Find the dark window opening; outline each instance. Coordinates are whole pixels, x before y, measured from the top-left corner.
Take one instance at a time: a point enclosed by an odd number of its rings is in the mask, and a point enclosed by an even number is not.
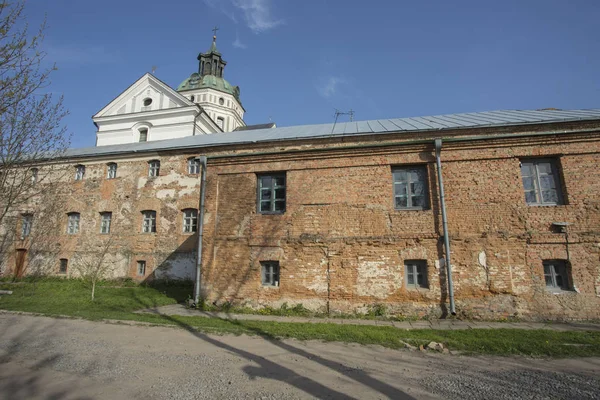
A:
[[[569,282],[569,273],[566,262],[562,260],[549,260],[543,262],[545,282],[547,289],[552,290],[570,290],[571,286]]]
[[[60,259],[59,268],[59,273],[61,274],[65,274],[67,273],[68,265],[68,260],[66,259]]]
[[[137,262],[137,275],[140,276],[145,276],[146,270],[146,262],[142,260],[138,261]]]
[[[279,287],[280,271],[280,266],[278,261],[261,261],[262,286],[274,286]]]

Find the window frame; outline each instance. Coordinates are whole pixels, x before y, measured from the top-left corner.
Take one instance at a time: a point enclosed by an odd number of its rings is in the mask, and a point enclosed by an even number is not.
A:
[[[524,158],[520,159],[520,166],[521,182],[525,199],[526,205],[536,207],[555,206],[566,205],[565,201],[563,181],[560,167],[559,166],[560,158],[545,157],[543,158]],[[540,175],[538,166],[543,163],[548,163],[550,166],[553,178],[557,197],[557,201],[555,202],[544,201],[542,193]],[[533,178],[534,185],[533,189],[536,198],[536,202],[527,202],[527,192],[531,192],[532,190],[527,190],[523,181],[526,177],[523,172],[523,168],[524,164],[531,164],[533,169],[534,175],[530,176],[526,178]]]
[[[103,234],[110,234],[112,221],[112,212],[101,212],[100,215],[100,233]],[[108,216],[108,218],[104,217]]]
[[[189,157],[187,160],[187,170],[188,174],[193,175],[198,175],[200,172],[200,162],[197,157]]]
[[[21,238],[23,239],[30,236],[32,227],[33,219],[33,214],[22,214],[21,225]]]
[[[148,177],[153,178],[160,176],[160,160],[152,160],[148,161]]]
[[[261,269],[261,285],[264,287],[280,287],[281,283],[281,267],[279,261],[273,260],[269,260],[265,261],[260,261]]]
[[[71,212],[67,214],[68,218],[67,229],[67,234],[72,235],[78,234],[80,230],[80,221],[81,217],[80,213],[76,212]]]
[[[553,292],[568,292],[573,290],[571,280],[569,267],[567,260],[554,259],[550,260],[543,260],[542,265],[543,265],[544,281],[546,290]],[[558,285],[556,277],[559,276],[563,282],[563,285]],[[548,285],[548,278],[550,278],[550,285]],[[561,267],[559,272],[556,267]],[[547,274],[547,268],[548,267],[549,271]]]
[[[109,163],[107,163],[107,179],[116,179],[117,175],[117,167],[118,169],[117,163],[111,162]]]
[[[392,198],[394,209],[401,211],[423,211],[431,209],[429,191],[429,171],[428,164],[417,164],[415,165],[404,165],[392,166],[391,170],[392,174]],[[411,184],[419,181],[411,181],[411,173],[416,170],[422,171],[424,174],[423,184],[424,188],[423,194],[424,200],[424,206],[412,206],[412,199],[414,195],[411,191]],[[396,195],[396,185],[402,183],[405,182],[407,186],[406,199],[407,197],[407,207],[397,206],[396,199],[401,196]],[[403,171],[407,173],[407,181],[397,181],[395,178],[395,173]]]
[[[38,183],[38,181],[39,169],[35,167],[30,169],[31,177],[30,176],[31,181],[31,185],[34,186]]]
[[[75,172],[75,181],[80,181],[84,179],[85,173],[85,166],[81,164],[75,166],[76,171]]]
[[[137,260],[136,267],[136,276],[145,276],[146,274],[146,270],[147,264],[145,260]],[[143,273],[140,273],[140,266],[141,268],[141,272]]]
[[[273,215],[284,214],[287,209],[287,174],[284,172],[276,172],[272,173],[263,173],[257,174],[257,214]],[[270,189],[270,199],[262,200],[262,190],[266,190]],[[283,199],[274,197],[277,189],[284,189],[284,195]],[[261,203],[268,201],[270,206],[268,211],[261,211]],[[271,181],[271,185],[263,188],[262,183],[262,178],[269,178]],[[274,185],[275,178],[283,178],[283,185]],[[283,202],[283,210],[276,210],[275,207],[277,202]]]
[[[155,210],[142,210],[142,233],[147,234],[156,233],[156,222],[157,214]]]
[[[183,233],[188,234],[193,234],[197,232],[198,228],[198,209],[188,208],[183,210],[182,211],[182,227]],[[191,213],[190,216],[186,214]]]
[[[64,258],[60,258],[62,259],[59,259],[59,269],[58,273],[60,274],[64,274],[66,275],[68,271],[68,259]],[[64,265],[64,271],[63,268],[63,263]]]
[[[407,289],[429,289],[428,269],[428,265],[426,260],[405,260],[404,265],[405,285]],[[423,278],[421,283],[417,282],[420,275]],[[413,283],[409,283],[409,277],[412,276]]]
[[[145,128],[140,128],[138,131],[138,142],[143,143],[143,142],[147,142],[148,140],[149,129],[144,127]],[[143,136],[143,141],[142,139]]]

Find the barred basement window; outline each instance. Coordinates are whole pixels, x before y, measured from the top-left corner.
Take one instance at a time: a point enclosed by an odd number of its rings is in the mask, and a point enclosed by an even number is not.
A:
[[[110,228],[111,224],[112,214],[111,212],[103,212],[99,215],[101,215],[101,226],[100,233],[105,234],[111,233],[110,232]]]
[[[138,261],[137,262],[137,275],[140,276],[145,276],[146,268],[146,262],[142,260]]]
[[[427,171],[426,166],[413,166],[409,167],[400,167],[392,169],[394,193],[395,208],[405,210],[409,209],[418,210],[423,210],[429,208]]]
[[[32,223],[33,219],[33,215],[29,214],[25,214],[23,215],[22,216],[22,221],[21,238],[25,238],[29,236],[31,232]]]
[[[83,165],[78,165],[74,168],[76,168],[75,176],[75,180],[83,180],[85,172],[85,166]]]
[[[65,274],[67,273],[68,265],[68,260],[66,259],[60,259],[59,262],[59,273],[61,274]]]
[[[546,288],[550,290],[570,290],[569,278],[567,266],[565,261],[561,260],[547,260],[543,261],[544,273]]]
[[[405,261],[406,285],[409,288],[428,288],[427,273],[427,265],[425,260],[409,260]]]
[[[280,174],[264,175],[258,175],[258,212],[264,214],[281,214],[285,212],[286,204],[286,178],[285,173],[278,173]]]
[[[68,218],[67,234],[76,234],[79,232],[80,220],[80,214],[75,212],[67,214]]]
[[[561,182],[557,162],[555,159],[527,159],[521,161],[521,168],[522,180],[527,204],[532,205],[557,205],[564,204],[561,188]]]
[[[263,286],[279,286],[280,266],[278,261],[261,261],[262,283]]]
[[[200,170],[200,163],[198,159],[194,157],[190,157],[192,158],[188,158],[188,174],[199,174]]]
[[[151,177],[155,177],[159,176],[160,168],[160,161],[156,160],[151,160],[153,161],[149,161],[149,169],[148,176]]]
[[[155,233],[156,231],[156,211],[150,210],[145,210],[147,211],[142,211],[143,217],[142,232],[145,233]]]
[[[114,179],[116,178],[117,170],[117,164],[115,163],[108,163],[107,166],[107,179]]]
[[[183,233],[192,233],[197,231],[197,227],[198,213],[196,209],[184,209],[183,212]]]

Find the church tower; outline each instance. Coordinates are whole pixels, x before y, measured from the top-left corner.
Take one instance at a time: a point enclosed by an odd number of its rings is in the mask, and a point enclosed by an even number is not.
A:
[[[198,58],[198,72],[194,72],[178,86],[177,91],[191,101],[201,106],[223,132],[230,132],[246,125],[243,119],[245,110],[241,103],[239,86],[233,86],[224,79],[224,71],[226,64],[216,46],[216,34],[217,28],[215,28],[212,44],[206,53],[199,53]]]

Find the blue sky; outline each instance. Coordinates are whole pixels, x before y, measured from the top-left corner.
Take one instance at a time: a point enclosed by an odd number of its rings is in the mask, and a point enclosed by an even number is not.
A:
[[[411,1],[389,0],[219,0],[171,1],[105,0],[101,2],[70,0],[29,0],[26,11],[30,25],[35,27],[47,13],[48,28],[44,45],[48,61],[57,65],[49,91],[63,95],[70,113],[65,122],[73,136],[72,147],[93,146],[96,132],[90,117],[155,65],[158,78],[175,87],[197,69],[196,55],[210,47],[213,26],[219,26],[217,45],[227,63],[225,79],[239,86],[248,124],[268,122],[270,118],[280,126],[333,122],[335,109],[354,110],[356,120],[404,117],[504,109],[571,108],[600,108],[600,3],[596,0]]]

